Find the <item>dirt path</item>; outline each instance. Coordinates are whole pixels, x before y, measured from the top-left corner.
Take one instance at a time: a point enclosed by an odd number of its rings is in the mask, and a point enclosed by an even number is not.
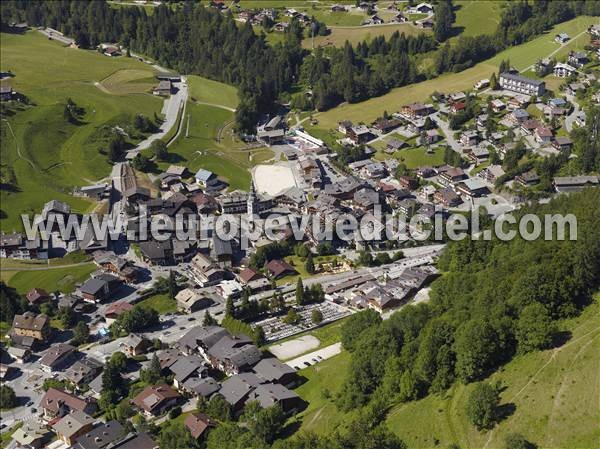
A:
[[[9,121],[5,119],[1,120],[5,121],[14,140],[17,151],[18,157],[30,164],[31,168],[35,170],[36,168],[34,163],[30,160],[22,155],[17,139],[13,131]]]
[[[231,112],[235,112],[237,110],[234,108],[232,108],[224,105],[207,102],[204,102],[195,100],[194,103],[195,104],[200,105],[204,105],[218,108],[226,110]]]

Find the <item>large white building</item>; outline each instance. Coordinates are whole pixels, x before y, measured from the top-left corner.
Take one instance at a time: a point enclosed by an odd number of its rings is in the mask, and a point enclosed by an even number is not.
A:
[[[543,95],[545,91],[545,82],[524,77],[520,75],[506,72],[501,74],[499,79],[501,87],[504,89],[524,94],[539,96]]]

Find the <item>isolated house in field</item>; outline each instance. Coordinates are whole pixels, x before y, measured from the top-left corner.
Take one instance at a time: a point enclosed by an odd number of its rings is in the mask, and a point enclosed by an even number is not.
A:
[[[555,42],[562,44],[563,44],[569,41],[570,39],[569,35],[565,33],[560,33],[556,35],[555,36]]]
[[[154,95],[168,96],[172,93],[173,89],[173,88],[172,84],[170,80],[161,80],[160,82],[159,80],[159,84],[153,91]]]

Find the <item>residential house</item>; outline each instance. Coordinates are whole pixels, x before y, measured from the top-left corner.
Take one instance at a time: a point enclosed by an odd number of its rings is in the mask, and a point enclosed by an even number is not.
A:
[[[519,109],[514,109],[511,113],[509,117],[509,120],[516,124],[520,124],[522,123],[530,117],[529,113],[526,110],[518,108]]]
[[[587,64],[589,60],[587,53],[582,51],[571,51],[569,54],[567,59],[568,63],[575,67],[580,68]]]
[[[501,100],[499,99],[495,99],[491,101],[492,110],[496,113],[498,113],[505,109],[506,107],[505,103]]]
[[[563,78],[569,77],[577,73],[577,69],[568,64],[562,63],[556,63],[553,70],[555,76]]]
[[[55,388],[49,388],[42,398],[39,405],[43,412],[43,416],[46,421],[49,421],[55,418],[64,416],[73,411],[81,411],[89,415],[93,415],[97,410],[97,404],[95,400],[91,398],[87,398],[83,399],[77,396]]]
[[[449,110],[451,114],[456,114],[465,110],[466,106],[467,105],[463,102],[455,102],[453,103],[452,103]]]
[[[403,175],[398,178],[398,181],[401,187],[408,190],[413,190],[417,188],[419,184],[417,179],[411,176],[405,175]]]
[[[74,357],[77,350],[74,346],[63,343],[58,343],[53,345],[44,352],[39,362],[43,371],[50,372],[61,370],[65,368],[74,361]]]
[[[169,367],[169,371],[174,375],[174,387],[181,391],[184,383],[191,378],[201,378],[206,376],[207,369],[202,360],[199,356],[193,355],[191,356],[183,357],[179,357],[174,364]]]
[[[105,423],[101,423],[91,430],[78,437],[74,449],[102,449],[110,447],[126,436],[126,432],[123,426],[116,420],[110,420]]]
[[[494,183],[499,177],[504,175],[505,173],[501,165],[491,165],[479,172],[479,176],[489,182]]]
[[[260,360],[261,354],[257,347],[253,345],[250,339],[244,336],[230,336],[228,335],[223,337],[212,346],[207,352],[209,360],[213,367],[229,375],[237,374],[248,370]]]
[[[202,397],[208,399],[210,399],[212,395],[216,393],[220,390],[221,386],[216,380],[211,377],[189,377],[181,386],[181,390],[186,394],[191,395],[197,397]]]
[[[52,425],[52,427],[61,441],[63,441],[67,446],[72,446],[80,436],[92,430],[94,425],[94,418],[83,412],[84,411],[75,410],[61,418],[61,419]]]
[[[564,33],[560,33],[555,35],[555,42],[562,44],[563,44],[570,40],[570,38],[568,34]]]
[[[223,397],[227,403],[229,403],[235,413],[240,412],[243,408],[245,402],[252,391],[265,381],[252,373],[241,373],[232,376],[223,382],[219,392]]]
[[[37,305],[41,304],[50,300],[50,296],[45,290],[38,288],[33,288],[26,294],[26,298],[31,305]]]
[[[397,139],[391,139],[387,142],[386,147],[384,151],[389,154],[393,154],[396,151],[400,150],[404,147],[408,145],[405,141]]]
[[[117,302],[114,302],[108,305],[105,311],[104,317],[108,320],[115,320],[121,315],[126,312],[128,312],[132,310],[134,306],[130,303],[125,301],[121,301]]]
[[[0,258],[10,258],[26,260],[37,259],[48,259],[48,241],[41,240],[39,237],[33,240],[28,240],[22,233],[14,233],[8,234],[0,233]]]
[[[177,293],[175,298],[177,302],[177,306],[179,310],[188,313],[196,312],[197,311],[210,306],[214,302],[209,298],[202,294],[197,290],[190,288],[186,288]]]
[[[290,415],[300,411],[304,404],[301,398],[293,391],[280,384],[268,383],[257,385],[257,387],[248,395],[248,401],[258,401],[262,408],[268,408],[278,405],[286,415]]]
[[[461,168],[450,167],[446,171],[441,172],[439,176],[440,182],[446,186],[451,186],[461,181],[468,177]]]
[[[588,175],[586,176],[582,175],[580,176],[554,177],[553,183],[555,190],[559,193],[566,193],[577,192],[582,190],[587,187],[597,187],[600,183],[599,177],[594,175]]]
[[[348,135],[347,133],[349,139],[356,144],[362,144],[374,139],[376,137],[367,126],[363,125],[357,125],[352,127],[348,131]]]
[[[460,182],[456,185],[456,189],[458,193],[463,194],[469,197],[478,197],[483,195],[489,192],[487,186],[480,180],[476,178],[470,178],[464,180]]]
[[[99,374],[103,366],[100,362],[90,358],[86,358],[77,361],[69,367],[65,374],[65,378],[71,382],[74,386],[78,388],[82,386],[87,385]]]
[[[345,120],[338,123],[338,131],[344,135],[347,135],[349,131],[352,127],[353,125],[351,121]]]
[[[120,345],[123,349],[124,353],[129,357],[133,357],[144,354],[154,345],[150,340],[143,336],[135,333],[130,333],[126,338]]]
[[[79,290],[84,300],[91,303],[97,303],[110,297],[118,288],[121,282],[119,278],[110,274],[102,274],[98,276],[90,278],[81,286]]]
[[[277,279],[284,276],[296,274],[296,270],[289,264],[283,260],[279,259],[273,259],[266,264],[265,267],[267,271],[268,276],[272,279]]]
[[[570,150],[572,147],[573,142],[572,141],[569,137],[556,137],[556,138],[552,143],[553,147],[560,151],[565,150]]]
[[[25,337],[30,337],[36,340],[42,341],[46,341],[51,334],[50,321],[49,317],[44,314],[37,315],[32,312],[28,311],[21,315],[18,314],[14,316],[11,332],[12,336]]]
[[[170,80],[160,80],[158,85],[153,91],[154,95],[167,96],[168,96],[172,93],[173,89],[173,88],[172,84]]]
[[[468,147],[470,147],[476,145],[479,141],[479,134],[477,130],[467,130],[463,132],[462,132],[460,136],[460,142],[463,146]]]
[[[184,425],[190,433],[195,440],[199,440],[205,438],[208,431],[212,428],[216,427],[217,423],[211,419],[207,414],[194,412],[186,416],[184,423]]]
[[[529,95],[542,96],[545,91],[545,82],[524,77],[513,73],[505,72],[500,74],[499,80],[501,88],[511,91]]]
[[[229,332],[223,328],[218,326],[198,326],[191,329],[179,340],[179,346],[184,354],[188,355],[196,353],[201,354],[208,362],[208,350],[222,338],[229,335]]]
[[[22,425],[10,436],[16,443],[16,448],[37,449],[44,447],[52,438],[52,433],[45,424],[32,419],[33,420],[26,420],[22,421]]]
[[[551,142],[554,136],[552,131],[550,128],[541,126],[535,129],[535,138],[537,142],[542,143],[547,143]]]
[[[132,399],[132,403],[147,416],[150,417],[158,416],[174,406],[178,403],[181,397],[179,393],[174,390],[167,384],[158,384],[160,385],[149,386],[145,388],[137,395]]]
[[[212,172],[208,170],[204,169],[199,169],[195,175],[195,179],[198,185],[205,189],[210,190],[215,188],[219,182],[217,176]]]
[[[447,187],[440,189],[435,192],[433,198],[436,203],[440,204],[445,207],[455,207],[459,205],[463,202],[459,195],[450,187]]]
[[[269,382],[281,384],[287,387],[291,387],[297,384],[299,380],[295,370],[287,364],[281,362],[276,358],[272,357],[263,359],[254,366],[253,371],[261,378]]]
[[[197,253],[192,259],[190,266],[192,274],[199,285],[203,287],[213,285],[224,279],[224,271],[215,264],[212,259],[201,253]]]
[[[382,134],[386,134],[392,131],[400,126],[401,124],[400,120],[396,119],[387,119],[381,118],[376,121],[373,126],[378,131]]]
[[[131,433],[110,447],[110,449],[156,449],[160,447],[150,436],[150,435],[144,432],[138,433]]]
[[[481,163],[486,161],[489,157],[489,151],[486,147],[482,146],[479,146],[472,148],[468,154],[468,158],[472,161],[477,165]]]
[[[402,107],[401,112],[404,115],[412,119],[425,117],[431,113],[433,109],[430,105],[426,105],[419,103],[415,103],[407,105]]]
[[[530,170],[519,175],[515,177],[515,181],[523,187],[527,187],[535,184],[539,182],[540,178],[535,170]]]

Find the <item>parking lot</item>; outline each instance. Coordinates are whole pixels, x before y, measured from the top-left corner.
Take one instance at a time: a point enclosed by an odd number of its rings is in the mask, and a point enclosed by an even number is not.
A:
[[[283,322],[284,316],[272,317],[253,324],[259,325],[263,328],[267,342],[272,342],[280,340],[317,327],[315,323],[312,322],[311,317],[312,311],[316,309],[320,310],[323,315],[323,320],[321,324],[336,321],[353,313],[346,307],[327,301],[326,302],[299,307],[295,308],[300,318],[297,324],[287,324]]]

